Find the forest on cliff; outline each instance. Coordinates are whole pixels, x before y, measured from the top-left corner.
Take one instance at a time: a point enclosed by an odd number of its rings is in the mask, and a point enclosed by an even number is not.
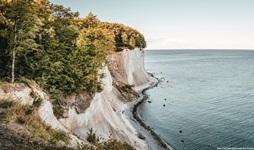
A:
[[[50,4],[48,0],[43,0],[39,1],[35,0],[1,0],[0,5],[0,82],[15,82],[34,81],[42,88],[55,97],[85,91],[92,93],[101,90],[99,76],[104,77],[98,73],[103,65],[107,63],[106,58],[109,54],[123,50],[125,48],[132,49],[136,47],[142,49],[146,47],[146,43],[143,35],[136,30],[122,24],[103,22],[98,19],[90,12],[86,18],[79,18],[79,12],[72,12],[70,8],[66,8],[61,5]]]

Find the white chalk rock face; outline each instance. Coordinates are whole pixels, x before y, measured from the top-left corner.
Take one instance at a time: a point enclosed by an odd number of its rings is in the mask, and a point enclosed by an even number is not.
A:
[[[53,112],[52,105],[49,100],[49,98],[46,93],[45,93],[39,89],[35,87],[32,87],[33,91],[37,93],[39,97],[43,100],[41,106],[39,108],[38,113],[40,117],[46,124],[50,126],[54,129],[60,130],[65,132],[68,133],[71,139],[70,144],[70,146],[75,147],[83,143],[87,143],[87,142],[80,139],[76,136],[71,133],[73,132],[71,132],[67,129],[61,123],[55,116]]]
[[[133,49],[135,50],[131,50],[125,49],[122,51],[114,54],[109,57],[111,63],[110,64],[111,72],[115,78],[121,82],[132,85],[136,86],[140,86],[141,85],[149,82],[149,77],[145,69],[144,68],[144,51],[141,50],[137,48]]]
[[[128,121],[122,116],[123,114],[121,113],[125,104],[119,100],[118,100],[117,96],[118,92],[112,85],[112,80],[111,75],[107,67],[102,71],[106,76],[102,81],[104,85],[104,89],[101,93],[96,93],[89,107],[86,112],[81,114],[77,114],[74,108],[70,109],[68,118],[60,119],[61,123],[69,130],[73,132],[83,138],[86,138],[88,133],[89,129],[93,129],[93,130],[101,140],[101,141],[105,141],[111,138],[117,139],[123,142],[127,142],[138,149],[147,149],[145,142],[138,138],[136,130],[132,127]]]
[[[43,100],[43,101],[38,111],[40,118],[53,128],[56,129],[61,130],[67,132],[69,131],[57,120],[58,119],[54,116],[53,112],[52,105],[49,101],[49,99],[47,95],[43,92],[35,88],[34,87],[34,91],[36,91]]]
[[[60,121],[68,130],[73,132],[83,138],[86,138],[88,131],[92,128],[93,130],[101,140],[101,141],[105,141],[111,138],[117,139],[123,142],[126,142],[133,146],[137,149],[147,149],[146,143],[142,140],[138,138],[137,132],[129,122],[126,117],[122,112],[126,106],[118,97],[120,93],[112,84],[113,78],[119,82],[127,84],[134,85],[136,88],[141,86],[146,87],[149,85],[150,78],[144,68],[144,52],[139,49],[135,49],[133,50],[124,50],[120,52],[114,54],[109,57],[109,67],[104,67],[101,71],[105,74],[105,78],[102,81],[104,89],[101,93],[96,93],[90,105],[85,112],[81,114],[77,114],[74,108],[69,109],[68,116],[70,117],[66,118],[60,119]]]
[[[25,105],[26,104],[32,105],[33,101],[33,98],[31,96],[32,89],[30,88],[26,85],[22,83],[8,83],[4,84],[1,84],[0,87],[0,99],[7,99],[15,100]]]
[[[145,71],[144,66],[144,51],[142,51],[138,49],[135,49],[131,51],[127,50],[126,50],[122,53],[122,57],[124,60],[124,68],[126,68],[127,80],[128,78],[127,82],[128,84],[132,84],[136,86],[138,86],[146,83],[149,81],[147,72]]]
[[[135,50],[130,50],[126,49],[120,52],[114,54],[109,57],[110,61],[110,70],[112,75],[117,81],[125,83],[125,84],[134,85],[134,90],[139,91],[147,87],[148,87],[151,82],[156,82],[156,79],[153,78],[149,76],[145,69],[144,64],[144,51],[141,50],[137,48],[133,49]]]

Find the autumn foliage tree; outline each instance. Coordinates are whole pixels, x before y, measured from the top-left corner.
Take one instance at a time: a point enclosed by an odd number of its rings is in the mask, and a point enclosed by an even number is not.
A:
[[[137,47],[142,49],[146,47],[146,43],[143,35],[134,29],[123,25],[115,23],[102,22],[90,12],[86,18],[79,18],[79,12],[72,12],[70,8],[66,8],[60,5],[49,4],[48,0],[2,0],[0,4],[0,80],[7,81],[20,81],[25,78],[33,80],[55,97],[77,93],[84,91],[91,93],[101,90],[100,76],[99,71],[106,63],[106,56],[116,51],[120,51],[126,48],[133,49]]]

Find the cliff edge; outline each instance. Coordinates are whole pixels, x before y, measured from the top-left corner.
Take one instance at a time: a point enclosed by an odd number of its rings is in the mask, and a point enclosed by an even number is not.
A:
[[[101,141],[106,141],[110,139],[116,139],[122,142],[125,142],[137,149],[148,149],[147,144],[139,136],[139,134],[129,121],[128,118],[124,112],[131,100],[138,97],[138,93],[143,89],[149,86],[155,79],[149,76],[144,68],[144,51],[137,48],[133,50],[124,49],[123,51],[111,54],[108,58],[108,64],[104,66],[101,72],[104,76],[101,80],[104,89],[100,92],[95,94],[88,105],[87,108],[81,111],[77,111],[78,106],[72,105],[65,105],[65,117],[57,119],[53,112],[53,107],[47,94],[35,86],[27,86],[24,84],[18,84],[12,85],[8,84],[0,86],[0,99],[6,99],[8,98],[15,99],[23,104],[31,105],[34,100],[31,96],[31,92],[35,92],[43,101],[38,110],[38,113],[41,119],[48,125],[55,129],[63,131],[69,134],[71,138],[70,146],[73,146],[84,143],[88,143],[86,140],[90,129],[93,129],[94,132]],[[71,101],[74,105],[78,96],[82,102],[82,96],[78,95],[65,98],[65,101]],[[13,88],[7,90],[3,87],[8,85]],[[85,97],[83,101],[87,101],[87,97]]]

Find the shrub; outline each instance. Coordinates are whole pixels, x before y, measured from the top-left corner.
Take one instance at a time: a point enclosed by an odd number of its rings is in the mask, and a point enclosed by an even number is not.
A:
[[[31,97],[33,98],[37,98],[38,97],[37,93],[32,90],[30,94]]]
[[[99,138],[97,138],[95,133],[93,133],[93,129],[92,128],[88,130],[90,131],[87,133],[87,141],[93,144],[95,144],[99,142]]]
[[[96,146],[85,144],[81,146],[80,145],[79,150],[98,150],[98,148],[96,148]]]
[[[9,107],[13,106],[13,101],[4,100],[0,100],[0,108],[11,108]]]
[[[66,143],[68,143],[68,136],[66,135],[67,134],[61,131],[57,131],[54,133],[53,134],[50,140],[50,141],[52,144],[56,144],[57,142],[62,141]]]
[[[34,110],[33,106],[27,105],[24,106],[25,114],[28,115],[32,114],[33,110]]]
[[[80,148],[83,150],[95,150],[93,149],[100,150],[134,150],[134,148],[132,146],[125,142],[123,143],[117,140],[113,139],[111,139],[105,142],[99,143],[99,139],[93,131],[92,127],[87,134],[87,141],[91,143],[92,144],[93,144],[92,146],[86,145],[84,145]]]
[[[38,98],[35,98],[33,102],[33,106],[38,107],[40,107],[41,103],[42,105],[43,100],[41,98],[37,97]]]
[[[21,77],[20,80],[20,82],[24,83],[29,86],[37,86],[38,87],[37,83],[33,80],[28,79],[24,77]]]
[[[98,149],[101,150],[135,150],[134,148],[125,142],[126,143],[123,143],[114,139],[112,139],[106,142],[102,143],[101,144]]]
[[[64,109],[61,105],[57,104],[53,105],[53,112],[57,119],[58,119],[63,116],[64,110]]]

